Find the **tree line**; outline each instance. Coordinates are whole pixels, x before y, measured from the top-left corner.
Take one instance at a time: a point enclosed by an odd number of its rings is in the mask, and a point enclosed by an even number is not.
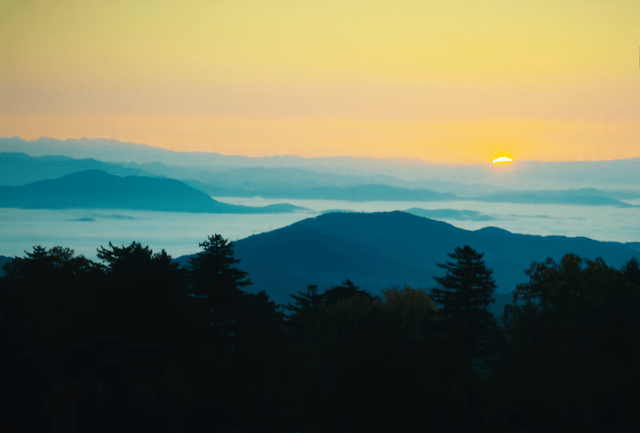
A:
[[[433,277],[438,285],[429,293],[409,287],[382,290],[382,296],[374,296],[347,280],[320,293],[316,284],[292,296],[283,313],[264,291],[252,295],[244,289],[252,284],[233,253],[233,244],[217,234],[199,244],[202,250],[183,269],[163,250],[157,254],[139,243],[98,249],[99,264],[60,246],[49,249],[37,246],[6,265],[0,283],[0,331],[2,346],[2,431],[104,432],[123,431],[188,432],[305,432],[436,431],[546,432],[584,431],[617,432],[640,430],[638,418],[640,374],[637,367],[640,356],[640,268],[633,257],[619,270],[607,266],[601,258],[591,261],[569,253],[558,264],[550,258],[525,270],[529,282],[515,287],[513,305],[507,305],[499,318],[488,311],[496,285],[480,254],[468,246],[456,247],[442,267],[444,275]],[[528,302],[516,307],[518,296]]]

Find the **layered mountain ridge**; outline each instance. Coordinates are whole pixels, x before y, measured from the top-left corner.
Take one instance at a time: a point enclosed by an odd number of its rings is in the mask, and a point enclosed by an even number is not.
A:
[[[0,207],[35,209],[64,209],[75,208],[96,209],[120,209],[185,212],[228,213],[273,213],[294,212],[305,208],[287,204],[276,204],[260,207],[233,205],[220,202],[213,199],[205,193],[174,179],[142,176],[133,176],[119,177],[100,170],[86,170],[80,172],[72,173],[57,179],[38,181],[27,185],[15,187],[7,186],[0,187]]]

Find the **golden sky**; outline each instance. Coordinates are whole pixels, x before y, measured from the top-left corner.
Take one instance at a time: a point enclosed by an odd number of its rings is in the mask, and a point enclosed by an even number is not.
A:
[[[413,157],[436,162],[470,163],[489,162],[497,152],[509,152],[515,160],[599,160],[640,156],[640,9],[636,0],[419,0],[328,0],[32,1],[0,1],[0,136],[19,136],[25,139],[100,137],[148,144],[180,151],[206,151],[253,156],[288,154],[308,157],[325,156]]]

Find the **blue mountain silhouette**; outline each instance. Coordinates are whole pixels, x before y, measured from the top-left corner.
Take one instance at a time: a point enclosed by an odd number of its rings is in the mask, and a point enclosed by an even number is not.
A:
[[[569,252],[591,260],[602,257],[608,265],[618,269],[634,255],[640,256],[638,251],[623,243],[597,241],[582,237],[544,236],[517,234],[495,227],[488,227],[474,231],[457,228],[446,223],[397,211],[377,213],[330,213],[307,219],[277,230],[249,237],[235,242],[235,257],[242,259],[239,268],[248,272],[254,284],[244,289],[253,293],[263,290],[278,304],[291,302],[290,294],[305,291],[308,284],[319,284],[321,291],[349,279],[357,285],[375,295],[381,295],[381,290],[406,284],[429,292],[438,285],[431,276],[444,276],[443,270],[435,264],[452,260],[446,255],[459,246],[468,245],[484,255],[483,260],[497,282],[496,302],[490,309],[501,314],[505,304],[512,301],[511,295],[517,284],[529,282],[525,272],[534,261],[543,263],[549,256],[558,263]],[[189,256],[182,256],[175,260],[182,265],[186,264]]]
[[[119,177],[100,170],[86,170],[66,175],[57,179],[39,181],[27,185],[15,187],[0,187],[0,207],[49,209],[94,208],[190,212],[225,213],[274,213],[291,212],[304,209],[290,204],[277,204],[261,207],[253,207],[227,204],[214,200],[205,193],[174,179],[140,176]]]

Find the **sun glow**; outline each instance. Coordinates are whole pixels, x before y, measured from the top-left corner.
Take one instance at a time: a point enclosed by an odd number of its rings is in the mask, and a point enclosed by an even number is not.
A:
[[[513,161],[511,158],[505,157],[500,157],[493,160],[492,163],[496,164],[501,163],[509,163]]]
[[[508,164],[513,162],[513,158],[512,155],[506,152],[502,152],[495,154],[492,159],[492,163],[495,164]]]

